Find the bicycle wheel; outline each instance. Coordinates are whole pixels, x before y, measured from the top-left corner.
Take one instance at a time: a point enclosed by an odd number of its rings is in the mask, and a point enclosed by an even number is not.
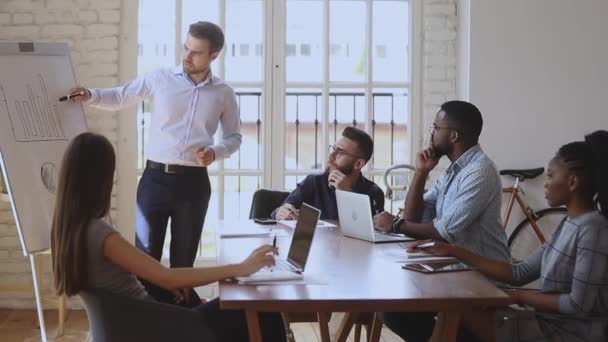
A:
[[[527,218],[518,224],[509,237],[508,241],[508,245],[511,251],[513,261],[522,261],[541,245],[540,241],[528,219]],[[535,213],[537,217],[537,224],[546,240],[549,240],[557,228],[562,219],[566,216],[566,209],[561,206],[556,208],[548,208],[540,210]]]

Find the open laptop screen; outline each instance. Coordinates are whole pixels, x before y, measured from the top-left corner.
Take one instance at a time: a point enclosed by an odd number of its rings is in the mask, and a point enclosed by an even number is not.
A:
[[[300,209],[298,220],[294,232],[288,256],[288,260],[302,270],[304,270],[314,235],[317,223],[321,212],[317,209],[304,203]]]

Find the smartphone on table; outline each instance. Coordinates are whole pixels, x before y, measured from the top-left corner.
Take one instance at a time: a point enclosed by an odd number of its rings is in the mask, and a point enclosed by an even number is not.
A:
[[[411,263],[403,265],[402,268],[419,272],[426,273],[434,273],[447,272],[464,271],[473,270],[477,268],[457,261],[448,261],[446,262],[438,262],[416,263]]]
[[[273,219],[267,218],[255,218],[254,221],[255,223],[265,225],[272,225],[277,224],[277,221]]]

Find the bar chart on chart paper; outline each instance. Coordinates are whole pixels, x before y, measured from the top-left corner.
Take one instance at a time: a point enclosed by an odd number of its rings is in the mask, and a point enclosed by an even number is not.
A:
[[[26,83],[23,85],[23,89],[19,89],[19,94],[13,98],[9,98],[3,84],[0,82],[0,110],[5,109],[9,117],[13,134],[16,141],[23,142],[51,141],[56,140],[68,140],[61,122],[57,107],[56,101],[51,101],[47,92],[47,88],[45,80],[42,75],[37,73],[34,84]]]

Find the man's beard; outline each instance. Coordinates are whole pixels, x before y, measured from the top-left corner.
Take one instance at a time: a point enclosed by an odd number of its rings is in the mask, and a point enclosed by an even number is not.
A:
[[[197,74],[206,72],[209,69],[207,68],[201,68],[197,69],[191,62],[188,67],[185,61],[182,62],[182,63],[184,71],[189,75],[193,74]]]
[[[336,169],[345,175],[351,175],[354,171],[354,164],[349,164],[351,165],[341,166],[336,166]],[[326,169],[326,173],[328,173],[328,175],[331,171],[331,166],[327,165],[329,166]]]
[[[451,145],[447,143],[445,144],[436,144],[435,142],[431,140],[431,145],[434,151],[437,158],[441,157],[450,153],[452,149]]]

